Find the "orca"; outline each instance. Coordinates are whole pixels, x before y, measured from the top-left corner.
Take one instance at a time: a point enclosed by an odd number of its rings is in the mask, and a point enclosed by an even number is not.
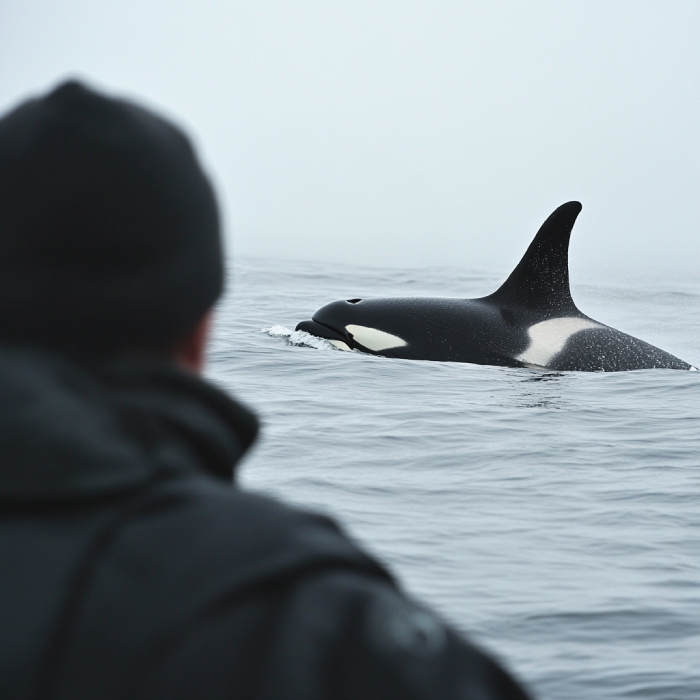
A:
[[[489,296],[472,299],[446,298],[372,298],[335,301],[319,309],[310,320],[300,322],[295,328],[327,340],[341,350],[355,350],[390,358],[458,362],[497,366],[538,368],[557,371],[617,371],[660,368],[691,370],[697,369],[667,352],[588,317],[577,308],[571,296],[569,283],[568,252],[571,231],[582,206],[573,200],[557,208],[543,224],[518,265],[498,290]]]

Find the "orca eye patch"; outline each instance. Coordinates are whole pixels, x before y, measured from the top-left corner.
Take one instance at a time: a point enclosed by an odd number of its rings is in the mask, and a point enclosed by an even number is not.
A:
[[[346,330],[357,343],[368,349],[376,352],[388,349],[407,345],[406,341],[399,337],[373,328],[351,324],[346,326]]]

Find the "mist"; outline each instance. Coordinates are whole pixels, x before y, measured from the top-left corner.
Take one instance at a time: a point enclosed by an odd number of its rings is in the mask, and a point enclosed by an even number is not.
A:
[[[353,265],[394,266],[447,265],[508,270],[514,266],[542,221],[557,205],[575,198],[585,206],[572,236],[572,271],[694,271],[700,259],[699,215],[700,157],[700,3],[627,1],[571,3],[430,1],[274,2],[126,0],[0,0],[0,107],[2,111],[66,78],[76,76],[112,93],[131,97],[170,116],[191,134],[218,189],[229,248],[234,255],[313,259],[346,268]]]

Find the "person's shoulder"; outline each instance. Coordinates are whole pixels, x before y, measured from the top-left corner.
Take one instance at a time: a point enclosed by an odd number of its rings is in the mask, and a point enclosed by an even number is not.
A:
[[[177,517],[192,524],[192,532],[203,538],[212,539],[228,545],[287,549],[301,547],[318,551],[340,549],[347,553],[359,551],[336,521],[331,517],[323,513],[290,505],[270,496],[240,489],[224,482],[207,478],[175,480],[162,487],[160,495],[166,499],[172,498],[176,506]]]
[[[179,573],[190,578],[196,575],[204,586],[211,589],[213,581],[219,581],[221,587],[237,588],[266,585],[312,572],[338,568],[360,571],[381,577],[390,578],[382,566],[354,542],[333,519],[325,515],[285,504],[269,496],[243,491],[223,482],[206,477],[168,480],[155,490],[151,505],[140,515],[133,516],[121,544],[141,553],[153,562],[152,568],[168,571],[185,559],[189,562],[188,571]]]
[[[183,479],[161,484],[152,503],[129,523],[112,559],[120,568],[107,567],[97,581],[101,596],[110,598],[109,610],[122,611],[116,629],[128,629],[128,639],[146,639],[163,657],[153,670],[153,682],[196,688],[198,675],[188,671],[196,667],[192,659],[206,659],[212,680],[232,688],[256,686],[261,697],[417,698],[453,698],[463,700],[526,700],[527,696],[501,666],[460,637],[433,612],[403,594],[383,566],[352,541],[332,519],[207,479]],[[228,669],[238,653],[247,659],[241,678]],[[246,640],[257,639],[250,649],[239,646]],[[124,625],[124,611],[138,611],[127,616],[131,624]]]
[[[288,594],[269,659],[276,672],[267,677],[264,696],[285,698],[285,687],[304,689],[300,696],[359,698],[396,698],[420,700],[430,698],[469,700],[527,700],[527,694],[501,665],[457,633],[434,611],[403,593],[392,583],[352,571],[330,571],[305,579]]]

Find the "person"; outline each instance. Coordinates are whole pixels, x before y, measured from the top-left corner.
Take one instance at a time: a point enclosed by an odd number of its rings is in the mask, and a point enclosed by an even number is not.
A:
[[[250,411],[201,378],[212,307],[222,291],[224,272],[220,227],[214,193],[186,136],[174,125],[145,109],[70,80],[41,97],[23,103],[0,119],[0,696],[9,699],[79,699],[358,698],[525,699],[526,691],[495,661],[463,639],[436,615],[404,594],[386,567],[364,552],[328,517],[299,510],[232,486],[236,463],[255,440],[258,422]]]

